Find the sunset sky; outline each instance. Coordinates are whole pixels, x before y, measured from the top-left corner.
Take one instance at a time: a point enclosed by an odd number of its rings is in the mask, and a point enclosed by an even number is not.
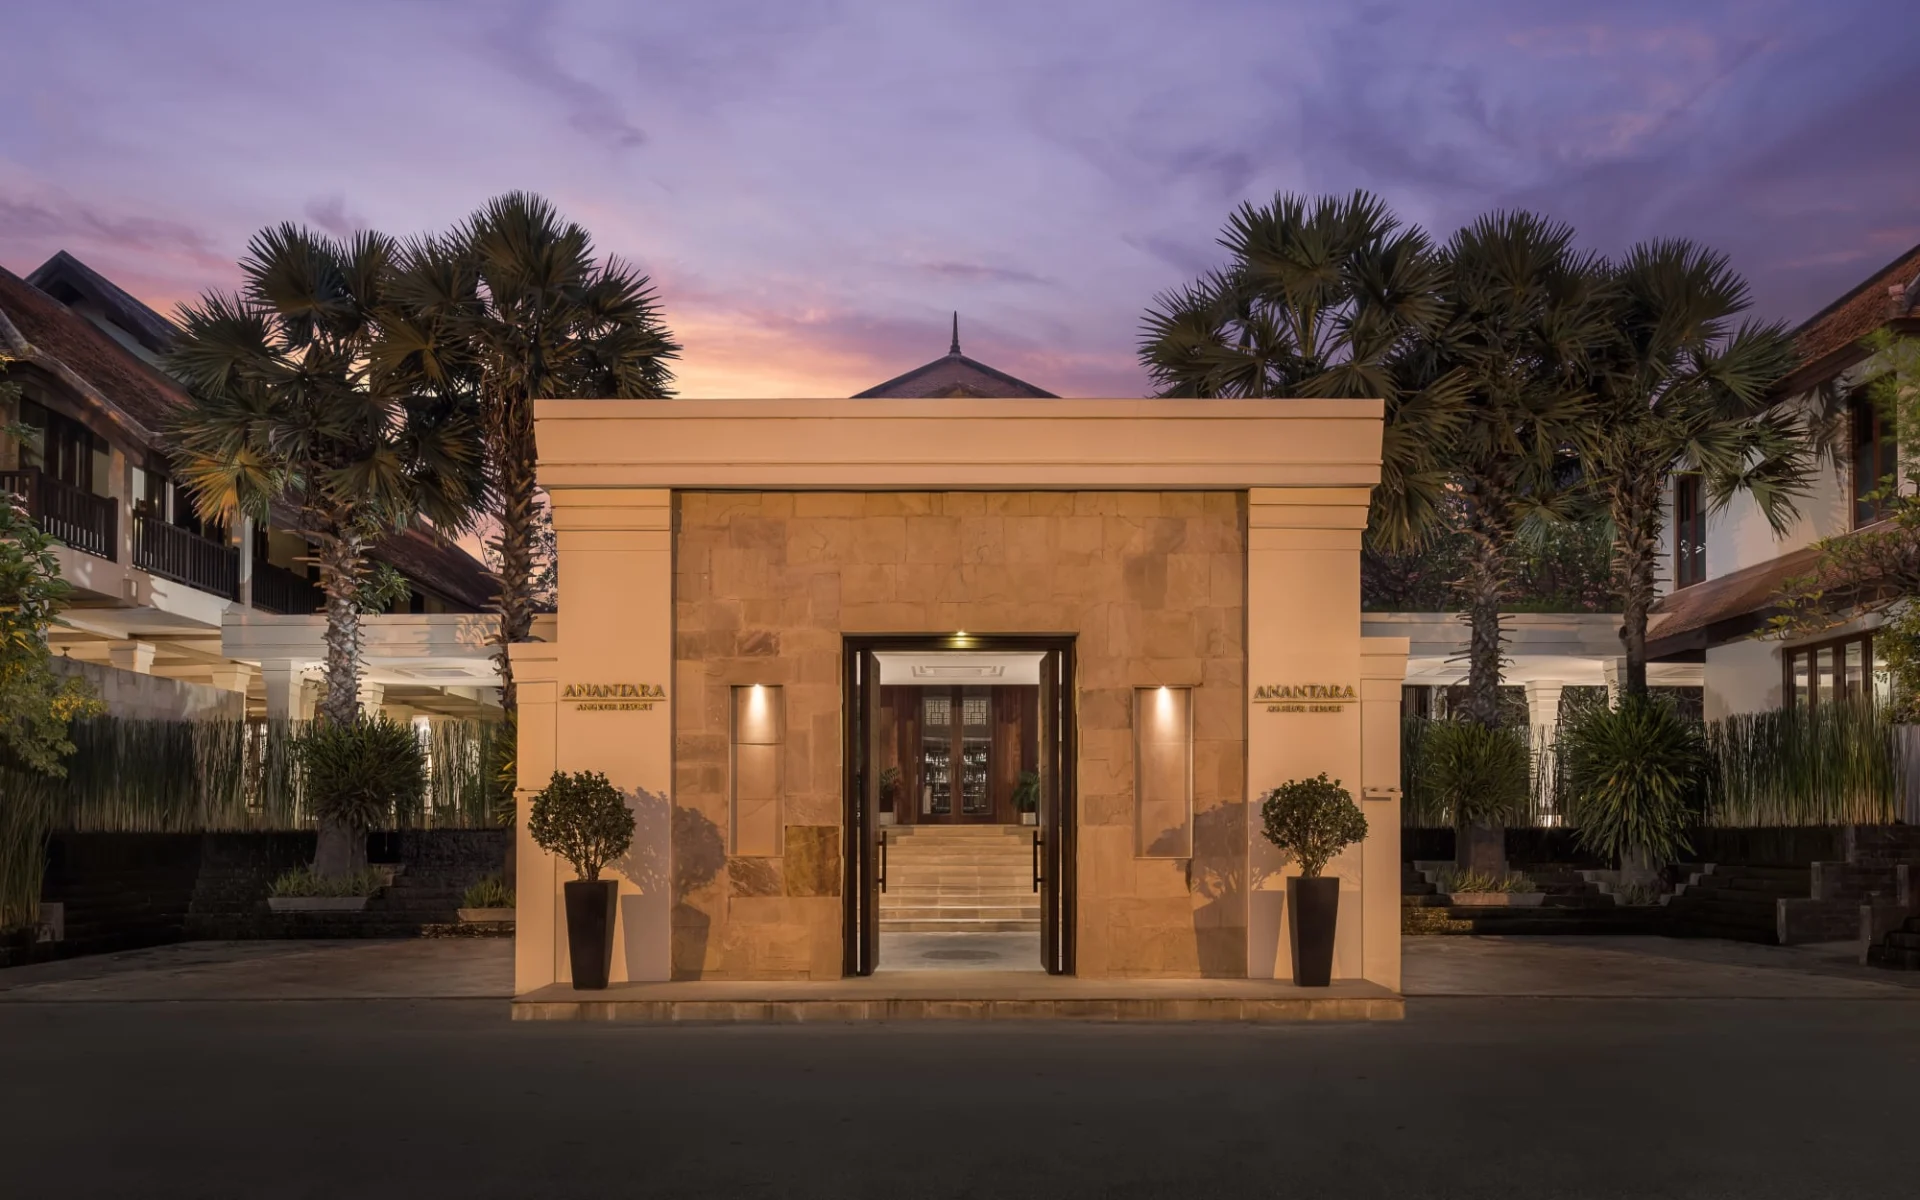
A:
[[[501,190],[538,189],[651,276],[686,354],[677,372],[685,396],[847,395],[944,352],[955,308],[967,353],[1063,395],[1143,394],[1133,348],[1140,311],[1152,296],[1218,261],[1213,238],[1231,207],[1281,191],[1373,190],[1440,237],[1487,207],[1527,206],[1575,223],[1589,247],[1612,253],[1645,236],[1691,236],[1723,247],[1754,283],[1759,314],[1797,322],[1920,239],[1920,121],[1913,120],[1920,9],[1912,0],[1695,0],[1168,3],[977,0],[939,5],[771,0],[621,2],[62,2],[10,6],[0,25],[8,67],[0,79],[0,265],[23,274],[63,247],[161,310],[235,278],[233,262],[252,230],[289,218],[338,232],[369,225],[400,234],[443,228]]]

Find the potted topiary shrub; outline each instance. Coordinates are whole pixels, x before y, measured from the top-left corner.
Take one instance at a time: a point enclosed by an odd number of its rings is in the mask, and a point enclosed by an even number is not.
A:
[[[1302,986],[1326,986],[1330,983],[1338,907],[1339,880],[1321,876],[1325,865],[1344,848],[1367,837],[1367,822],[1349,792],[1323,772],[1315,778],[1289,781],[1267,793],[1262,801],[1263,832],[1270,842],[1293,858],[1301,873],[1287,878],[1287,916],[1295,984]]]
[[[616,919],[616,882],[599,878],[602,868],[629,850],[636,823],[620,792],[599,772],[555,772],[546,787],[534,796],[528,818],[529,834],[538,846],[569,861],[578,878],[563,885],[573,986],[580,989],[602,989],[607,983]]]
[[[1020,813],[1022,825],[1036,825],[1038,820],[1038,808],[1040,796],[1040,776],[1035,771],[1022,771],[1019,776],[1012,797],[1015,808]]]

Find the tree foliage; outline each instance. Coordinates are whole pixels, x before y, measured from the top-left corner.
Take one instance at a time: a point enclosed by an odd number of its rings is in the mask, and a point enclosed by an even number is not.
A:
[[[423,519],[448,533],[469,527],[485,486],[469,381],[397,370],[373,355],[386,322],[400,319],[389,299],[397,246],[387,236],[367,231],[342,242],[288,223],[257,233],[240,263],[243,285],[237,293],[211,293],[179,312],[183,331],[168,357],[168,366],[187,386],[193,399],[174,425],[175,461],[203,516],[222,521],[244,514],[265,523],[277,502],[297,510],[303,534],[318,543],[319,583],[326,596],[326,693],[320,712],[338,724],[357,717],[361,653],[359,620],[371,546],[380,536]]]
[[[1577,442],[1588,480],[1605,505],[1613,527],[1612,569],[1624,616],[1625,693],[1646,696],[1646,622],[1658,588],[1657,561],[1671,483],[1676,475],[1698,476],[1710,511],[1722,510],[1736,495],[1748,496],[1778,534],[1797,516],[1795,501],[1805,494],[1817,457],[1817,433],[1804,415],[1774,403],[1773,388],[1799,361],[1791,336],[1780,324],[1731,323],[1751,303],[1747,283],[1730,269],[1725,256],[1682,239],[1638,244],[1608,272],[1607,301],[1612,332],[1594,359],[1592,416],[1580,426]]]
[[[1138,357],[1165,397],[1372,397],[1386,402],[1382,481],[1374,497],[1373,537],[1397,547],[1418,541],[1444,494],[1448,471],[1439,452],[1454,428],[1460,379],[1435,359],[1431,339],[1446,319],[1443,266],[1425,232],[1402,225],[1381,200],[1362,191],[1347,196],[1310,198],[1281,193],[1266,207],[1247,203],[1231,215],[1218,241],[1230,253],[1226,266],[1154,298],[1143,321]]]
[[[599,257],[586,228],[564,219],[548,200],[516,191],[494,198],[446,236],[419,239],[405,246],[393,290],[401,314],[385,326],[376,357],[386,369],[439,386],[472,387],[486,452],[490,514],[498,522],[488,555],[498,583],[498,657],[504,709],[514,713],[518,700],[506,646],[527,640],[539,597],[540,524],[545,515],[536,490],[533,402],[541,398],[661,398],[672,395],[671,362],[680,352],[662,318],[648,278],[615,257]]]
[[[1439,810],[1449,815],[1456,827],[1475,825],[1498,828],[1522,813],[1530,792],[1530,755],[1522,731],[1511,727],[1483,724],[1476,720],[1456,719],[1432,723],[1425,733],[1421,751],[1425,790]]]
[[[1368,831],[1367,820],[1340,780],[1330,780],[1324,772],[1313,778],[1288,781],[1262,797],[1261,810],[1264,835],[1273,845],[1294,857],[1303,878],[1319,877],[1327,863],[1349,845],[1364,839]]]
[[[382,715],[346,723],[316,721],[302,734],[297,751],[304,772],[308,803],[317,819],[359,834],[420,810],[428,784],[425,756],[413,729]]]

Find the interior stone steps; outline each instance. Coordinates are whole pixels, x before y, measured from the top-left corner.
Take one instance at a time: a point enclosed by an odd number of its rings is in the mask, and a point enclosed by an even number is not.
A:
[[[1039,896],[1032,889],[1032,828],[1020,826],[917,826],[887,830],[887,890],[879,896],[879,927],[884,932],[1038,932],[1040,915]]]

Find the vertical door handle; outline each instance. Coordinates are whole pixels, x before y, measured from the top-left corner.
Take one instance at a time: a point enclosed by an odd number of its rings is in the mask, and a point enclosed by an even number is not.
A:
[[[1042,835],[1037,829],[1032,836],[1032,865],[1033,891],[1038,892],[1043,881],[1042,862]]]
[[[882,830],[879,845],[880,854],[879,859],[879,889],[884,894],[887,889],[887,854],[888,838],[887,831]]]

